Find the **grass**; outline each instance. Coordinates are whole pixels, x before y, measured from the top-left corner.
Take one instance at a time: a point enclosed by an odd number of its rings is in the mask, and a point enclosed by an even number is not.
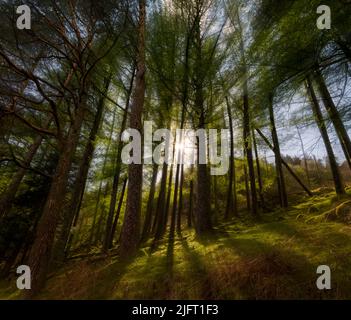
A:
[[[333,192],[321,192],[289,208],[286,212],[280,210],[264,215],[258,224],[246,215],[221,224],[215,231],[214,235],[201,240],[196,238],[193,231],[187,230],[176,236],[173,244],[164,239],[150,256],[148,245],[142,248],[139,254],[133,261],[121,263],[116,257],[106,257],[102,259],[89,259],[68,262],[65,267],[50,276],[45,289],[38,298],[43,299],[327,299],[351,299],[351,227],[341,215],[331,220],[325,218],[325,213],[350,200],[350,195],[343,198],[336,198]],[[332,289],[328,291],[321,291],[316,288],[317,267],[323,264],[330,266],[332,273]],[[15,280],[0,283],[0,299],[17,299],[20,293],[14,289]],[[351,205],[343,209],[343,215],[351,214]]]

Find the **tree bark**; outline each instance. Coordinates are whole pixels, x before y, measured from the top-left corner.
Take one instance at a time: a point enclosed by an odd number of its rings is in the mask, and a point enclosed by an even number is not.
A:
[[[297,125],[296,126],[296,127],[300,142],[302,151],[303,153],[304,163],[305,169],[308,185],[310,187],[311,187],[311,183],[310,174],[308,166],[307,158],[303,141],[300,131]]]
[[[271,95],[270,94],[268,107],[269,109],[270,122],[271,128],[271,132],[273,144],[275,159],[276,170],[278,186],[278,190],[280,202],[281,207],[284,208],[288,207],[288,201],[287,197],[285,181],[282,166],[282,160],[280,150],[280,146],[276,128],[274,115],[273,104],[273,96]]]
[[[259,191],[260,203],[261,207],[265,207],[265,205],[263,193],[263,184],[261,170],[260,162],[258,152],[257,144],[254,130],[252,129],[253,144],[254,148],[256,165],[257,177],[259,187]]]
[[[143,167],[142,164],[136,164],[134,163],[129,165],[128,172],[128,187],[126,211],[121,233],[120,254],[121,259],[127,258],[135,254],[140,240],[140,223],[141,207],[142,185],[142,171]],[[137,65],[136,81],[130,117],[130,127],[137,130],[141,133],[142,127],[142,118],[145,96],[145,74],[146,70],[145,63],[145,30],[146,8],[146,0],[139,0],[138,42]]]
[[[311,76],[308,76],[306,86],[311,102],[312,109],[315,117],[315,119],[322,137],[327,153],[335,187],[336,192],[339,196],[345,193],[344,186],[342,180],[333,150],[331,144],[321,110],[313,87],[312,82]]]
[[[144,224],[142,234],[141,241],[143,241],[147,240],[151,230],[152,218],[153,214],[156,185],[158,172],[158,164],[154,163],[153,165],[152,176],[149,194],[146,211]]]
[[[158,196],[156,209],[156,213],[153,225],[153,231],[155,234],[155,238],[154,236],[155,241],[159,240],[162,236],[164,228],[164,224],[166,219],[165,216],[165,212],[167,188],[167,180],[168,166],[166,162],[164,162],[162,168],[162,175],[160,185],[160,190]]]
[[[250,211],[251,211],[251,204],[250,189],[248,177],[246,164],[244,159],[243,165],[244,178],[245,186],[246,202],[247,206],[247,210]],[[244,153],[244,157],[245,159],[245,151]]]
[[[191,180],[190,183],[189,200],[189,208],[187,218],[187,223],[189,228],[193,227],[192,226],[193,216],[193,180]]]
[[[115,218],[113,222],[111,233],[111,237],[109,245],[109,249],[112,248],[113,244],[113,241],[117,226],[123,202],[125,191],[127,183],[128,178],[125,178],[123,184],[119,202],[118,205],[116,214]]]
[[[172,211],[171,215],[170,234],[170,235],[171,240],[174,236],[177,215],[178,197],[178,190],[179,186],[180,174],[181,165],[180,163],[182,159],[182,150],[177,150],[177,155],[176,153],[177,160],[175,178],[174,192],[173,196]],[[186,107],[185,101],[182,106],[181,119],[180,129],[183,129],[185,117],[185,105]],[[178,141],[179,145],[182,145],[182,136],[179,137],[180,141]]]
[[[115,171],[113,179],[113,183],[111,193],[111,197],[108,215],[107,217],[104,242],[103,247],[104,251],[108,250],[109,246],[112,241],[112,229],[113,219],[115,212],[115,208],[117,200],[117,195],[120,175],[121,173],[121,156],[123,147],[122,136],[123,133],[126,128],[130,100],[133,88],[135,70],[133,69],[131,78],[129,86],[126,97],[125,112],[123,116],[121,127],[117,141],[118,145],[117,149]]]
[[[53,243],[57,226],[65,195],[68,181],[68,177],[72,161],[78,142],[86,108],[86,93],[82,92],[79,104],[76,111],[75,117],[65,141],[61,141],[62,145],[60,157],[57,165],[55,174],[53,177],[51,186],[41,218],[37,228],[36,235],[29,257],[28,265],[30,266],[32,278],[32,289],[28,291],[27,297],[31,298],[36,295],[43,286],[45,282],[51,256]]]
[[[104,109],[105,101],[104,96],[101,96],[99,100],[95,117],[83,155],[76,178],[70,206],[66,212],[64,218],[62,229],[60,234],[54,251],[55,257],[54,256],[55,262],[60,263],[66,258],[66,247],[73,221],[79,214],[83,198],[88,174],[95,148],[96,138],[100,127]],[[106,96],[111,80],[111,75],[110,77],[105,78],[103,91]]]
[[[251,127],[250,111],[248,91],[248,76],[246,60],[245,55],[245,51],[243,38],[239,12],[237,12],[237,19],[240,32],[240,43],[239,47],[240,53],[242,60],[242,74],[244,79],[242,88],[243,92],[243,132],[244,148],[248,166],[248,172],[250,185],[251,201],[251,212],[254,216],[258,216],[258,208],[256,187],[254,166],[252,150]]]
[[[91,227],[90,234],[88,242],[88,247],[90,247],[94,240],[95,228],[97,218],[98,214],[98,210],[100,206],[100,200],[102,191],[103,181],[102,179],[99,184],[99,186],[93,217],[93,222]],[[104,176],[107,163],[107,159],[109,154],[109,151],[111,146],[112,138],[115,126],[116,116],[116,109],[113,114],[113,116],[111,128],[109,133],[109,137],[108,144],[106,150],[103,164],[102,169],[102,175]]]
[[[341,118],[339,113],[329,92],[328,88],[322,75],[318,68],[317,68],[315,72],[315,78],[325,107],[328,113],[329,117],[333,124],[339,140],[345,156],[345,158],[351,170],[351,141],[346,129]]]
[[[179,194],[179,203],[177,217],[177,232],[180,233],[181,231],[181,220],[183,208],[183,196],[184,178],[184,164],[181,165],[180,173],[180,177]]]
[[[230,109],[228,97],[226,97],[227,112],[228,116],[230,136],[230,146],[229,169],[229,178],[227,192],[226,210],[225,213],[224,218],[227,219],[233,214],[233,215],[237,215],[237,208],[235,190],[233,190],[233,185],[235,182],[235,165],[234,160],[235,162],[234,155],[234,135],[231,109]]]

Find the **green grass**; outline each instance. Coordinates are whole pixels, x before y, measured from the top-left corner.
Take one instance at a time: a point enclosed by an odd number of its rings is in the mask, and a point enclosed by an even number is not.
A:
[[[327,211],[350,199],[349,196],[341,199],[336,198],[334,193],[321,193],[293,206],[286,212],[279,210],[262,216],[262,221],[256,222],[246,215],[222,224],[216,228],[215,234],[204,239],[197,239],[193,231],[187,230],[176,236],[174,243],[169,244],[168,239],[164,239],[154,253],[150,254],[148,245],[141,249],[139,254],[133,261],[122,263],[115,256],[102,259],[88,259],[67,263],[65,267],[50,276],[46,287],[39,297],[43,299],[308,299],[330,298],[335,299],[351,299],[351,225],[338,220],[318,219]],[[329,265],[332,271],[332,291],[319,291],[315,284],[317,278],[316,269],[321,264]],[[15,279],[10,282],[0,282],[0,299],[12,299],[18,297],[19,293],[14,289]]]

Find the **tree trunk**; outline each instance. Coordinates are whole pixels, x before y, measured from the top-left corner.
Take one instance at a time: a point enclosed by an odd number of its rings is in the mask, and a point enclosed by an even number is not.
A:
[[[122,138],[122,134],[126,127],[127,118],[128,114],[127,109],[123,116],[121,128],[119,134],[117,144],[118,142],[116,157],[116,161],[115,172],[113,178],[113,182],[111,192],[110,204],[106,222],[105,232],[104,236],[103,251],[108,250],[109,244],[111,241],[111,235],[113,220],[115,213],[115,209],[117,201],[117,197],[119,181],[120,176],[121,172],[121,157],[123,146]]]
[[[257,178],[258,179],[259,191],[260,203],[261,207],[265,207],[263,192],[263,183],[262,179],[260,162],[258,152],[257,144],[254,130],[252,129],[253,144],[254,148],[256,164]]]
[[[91,227],[90,234],[88,242],[88,247],[90,247],[94,240],[95,228],[97,218],[98,214],[98,210],[100,206],[100,200],[102,191],[103,181],[102,179],[99,184],[99,190],[98,188],[97,198],[94,211],[93,218],[93,222]],[[103,164],[102,169],[102,174],[104,178],[107,163],[107,159],[109,154],[109,152],[111,145],[112,138],[115,126],[116,114],[116,109],[113,114],[113,116],[111,128],[109,133],[109,137],[108,144],[106,150]]]
[[[171,218],[170,233],[170,238],[173,239],[175,230],[177,214],[178,200],[178,190],[179,186],[180,174],[181,165],[180,163],[182,159],[182,150],[177,150],[177,154],[176,155],[177,159],[175,179],[175,183],[174,190],[172,208]],[[186,105],[184,102],[182,106],[181,118],[180,129],[184,129],[183,128],[185,117],[185,109]],[[182,135],[180,135],[178,143],[180,145],[182,145],[182,139],[183,139]]]
[[[78,142],[86,108],[86,94],[82,93],[85,95],[80,97],[81,100],[76,112],[75,117],[68,134],[67,138],[61,142],[62,146],[60,156],[45,205],[43,211],[40,221],[37,228],[36,235],[29,257],[28,265],[30,266],[32,278],[32,289],[28,291],[28,297],[30,298],[36,295],[43,286],[45,282],[51,256],[53,243],[57,226],[65,195],[68,181],[68,177],[72,161]]]
[[[165,213],[166,196],[167,192],[166,193],[167,185],[167,180],[168,166],[166,162],[164,162],[162,168],[162,175],[160,185],[160,190],[158,196],[156,209],[156,213],[153,225],[153,231],[155,234],[155,241],[159,240],[161,237],[164,229]]]
[[[101,204],[100,215],[95,232],[95,238],[93,242],[94,245],[96,245],[100,243],[103,245],[104,228],[102,227],[105,225],[106,219],[106,206],[104,200],[105,199],[107,198],[108,194],[110,191],[110,185],[108,181],[105,186],[105,188],[103,196],[103,200]]]
[[[123,202],[125,191],[127,183],[127,178],[124,179],[124,180],[122,189],[120,197],[115,218],[113,222],[111,233],[111,237],[109,245],[109,249],[112,248],[113,244],[113,241],[117,226]]]
[[[142,234],[141,241],[143,241],[147,240],[151,230],[152,218],[153,214],[154,202],[156,186],[158,171],[158,164],[154,163],[156,164],[153,164],[152,176],[149,194],[146,211],[144,224]]]
[[[143,167],[142,164],[136,164],[134,163],[129,165],[128,170],[128,177],[129,181],[128,185],[127,202],[125,216],[122,228],[120,248],[120,255],[122,259],[129,257],[135,254],[140,240],[140,223],[141,207],[142,185],[142,180],[143,176],[142,171]],[[142,118],[145,96],[145,30],[146,8],[146,0],[139,0],[139,14],[138,37],[138,45],[136,81],[130,117],[130,128],[138,130],[141,134],[142,126]]]
[[[170,229],[169,234],[169,238],[172,239],[174,238],[174,235],[176,223],[176,218],[177,208],[178,202],[177,204],[178,198],[178,190],[180,169],[180,165],[178,163],[177,165],[175,179],[174,191],[173,196],[172,208],[171,217]]]
[[[247,206],[247,210],[250,211],[251,211],[251,206],[250,189],[248,177],[246,163],[244,158],[243,166],[244,177],[245,187],[246,200]],[[244,157],[245,159],[245,151],[244,153]]]
[[[180,233],[181,231],[181,220],[183,208],[183,196],[184,178],[184,164],[181,165],[180,175],[180,179],[179,194],[179,203],[177,217],[177,232]]]
[[[83,155],[76,178],[70,206],[66,212],[64,218],[62,229],[60,234],[54,251],[55,257],[54,256],[55,262],[60,263],[65,259],[66,247],[70,232],[73,221],[79,214],[83,198],[88,174],[95,148],[96,138],[100,127],[104,109],[104,97],[101,96],[97,107],[97,111],[94,120]],[[111,81],[111,76],[105,78],[103,93],[106,95]]]
[[[318,162],[315,155],[313,155],[314,163],[315,163],[315,167],[316,169],[319,182],[322,182],[321,172],[320,167],[319,168]]]
[[[173,174],[174,166],[172,163],[170,167],[170,172],[168,180],[167,194],[165,207],[163,216],[162,231],[162,235],[166,232],[167,228],[168,220],[169,220],[168,215],[169,217],[170,206],[172,190]]]
[[[189,200],[189,208],[187,218],[187,223],[189,228],[193,227],[192,226],[193,214],[193,180],[191,180],[190,183]]]
[[[287,208],[288,206],[288,201],[287,197],[285,181],[282,166],[282,160],[280,150],[280,146],[278,137],[276,129],[275,122],[273,106],[273,97],[274,96],[270,95],[269,100],[269,104],[268,104],[270,120],[272,138],[275,158],[276,171],[277,177],[278,187],[278,191],[280,200],[280,204],[282,208]]]
[[[254,166],[252,150],[251,129],[250,110],[248,92],[248,75],[245,54],[244,41],[243,43],[241,23],[240,21],[239,12],[237,12],[237,18],[238,24],[240,31],[240,45],[239,47],[242,60],[242,73],[244,79],[243,84],[243,134],[244,146],[248,167],[248,171],[250,184],[251,198],[251,212],[254,216],[258,216],[258,208],[256,187]]]
[[[344,153],[345,158],[351,170],[351,141],[349,136],[338,111],[336,107],[330,94],[321,72],[317,69],[315,73],[315,78],[317,82],[319,90],[321,94],[324,105],[328,113],[329,117],[333,124],[336,132]]]
[[[311,187],[311,182],[309,170],[308,165],[307,158],[306,154],[302,137],[299,129],[297,125],[296,126],[296,127],[300,142],[302,151],[303,153],[304,163],[306,175],[308,183],[308,186]]]
[[[214,224],[218,224],[219,213],[220,207],[219,209],[218,196],[218,186],[217,177],[215,174],[213,177],[213,192],[214,210],[214,218],[213,220]]]
[[[129,86],[126,97],[125,112],[123,116],[121,127],[117,141],[118,145],[117,150],[115,171],[113,179],[113,183],[111,192],[111,196],[109,210],[106,223],[105,235],[103,247],[104,251],[108,250],[109,246],[112,241],[112,230],[113,218],[115,213],[115,209],[117,200],[117,195],[120,175],[121,173],[121,156],[123,147],[122,136],[123,133],[126,128],[127,121],[128,115],[128,110],[130,102],[131,95],[133,88],[135,70],[133,69],[131,78]]]
[[[312,80],[310,76],[308,76],[306,86],[311,102],[312,109],[319,129],[326,149],[333,178],[336,192],[339,195],[344,194],[345,192],[342,180],[340,175],[338,166],[329,138],[321,110],[312,84]]]
[[[229,169],[229,178],[227,192],[227,196],[226,209],[225,213],[224,218],[227,219],[233,214],[233,215],[237,215],[237,206],[235,198],[236,198],[235,191],[233,191],[233,184],[235,184],[235,165],[234,160],[235,162],[234,155],[234,136],[232,115],[231,110],[229,104],[228,97],[226,97],[227,112],[228,116],[230,136],[230,146]]]

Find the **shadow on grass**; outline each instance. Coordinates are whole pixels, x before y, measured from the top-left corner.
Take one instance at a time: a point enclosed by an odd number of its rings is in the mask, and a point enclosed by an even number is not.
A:
[[[190,248],[187,241],[182,237],[180,237],[180,242],[183,250],[190,266],[191,275],[192,279],[191,278],[192,282],[200,288],[199,296],[198,298],[207,300],[214,299],[218,299],[218,287],[216,283],[212,280],[210,275],[207,270],[206,266],[201,256],[194,250]],[[191,286],[188,290],[192,290]]]

